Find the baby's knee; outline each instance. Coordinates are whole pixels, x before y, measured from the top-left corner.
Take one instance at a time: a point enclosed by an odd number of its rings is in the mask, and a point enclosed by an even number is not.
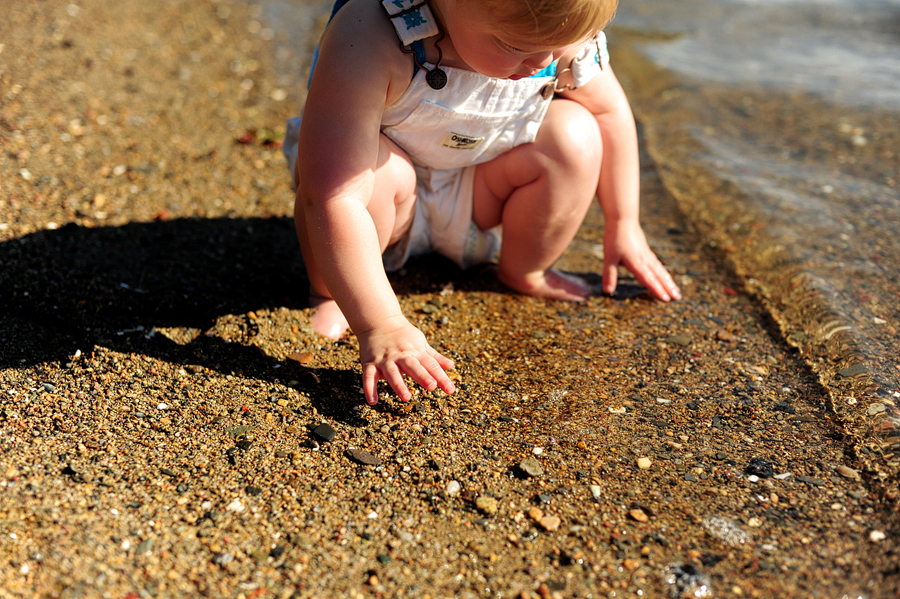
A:
[[[598,123],[592,114],[583,106],[575,102],[562,100],[553,102],[561,104],[550,107],[556,109],[553,121],[552,136],[554,150],[558,153],[558,159],[577,172],[586,171],[593,173],[599,166],[602,150],[601,136]]]

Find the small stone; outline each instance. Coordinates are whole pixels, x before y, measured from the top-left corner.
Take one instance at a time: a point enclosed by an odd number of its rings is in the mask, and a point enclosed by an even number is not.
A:
[[[869,416],[873,416],[882,412],[886,411],[886,406],[882,403],[876,402],[868,406],[867,413]]]
[[[737,340],[735,336],[729,332],[723,329],[716,330],[716,339],[720,341],[729,342],[733,342]]]
[[[491,497],[482,496],[482,497],[477,498],[475,504],[478,511],[487,516],[495,515],[498,511],[499,504],[497,500]]]
[[[601,497],[601,487],[598,485],[589,485],[589,489],[592,495],[595,499],[600,499]]]
[[[245,507],[240,500],[241,499],[236,498],[230,503],[226,506],[226,510],[232,512],[238,513],[244,511]]]
[[[876,530],[872,530],[869,536],[871,542],[878,542],[882,541],[886,538],[886,534],[882,531]]]
[[[852,480],[860,480],[859,472],[853,469],[843,465],[838,465],[836,471],[843,477]]]
[[[636,521],[642,523],[646,522],[650,519],[642,509],[636,508],[629,511],[629,516]]]
[[[232,553],[222,553],[215,555],[212,562],[218,565],[223,566],[229,563],[234,559]]]
[[[677,334],[666,339],[666,343],[682,346],[687,346],[691,344],[692,340],[688,335],[684,334]]]
[[[163,468],[160,470],[161,474],[171,477],[176,477],[177,475],[175,472],[168,468]]]
[[[543,469],[538,461],[534,457],[529,457],[522,460],[519,464],[519,469],[525,474],[530,477],[538,477],[543,475],[544,473]]]
[[[645,457],[637,458],[637,466],[641,469],[645,470],[650,468],[652,466],[652,462],[649,458]]]
[[[376,456],[365,451],[353,448],[349,448],[345,453],[346,456],[353,461],[363,465],[368,465],[377,466],[382,464],[382,460]]]
[[[157,409],[160,410],[165,410],[169,408],[168,404],[164,403],[160,403],[157,405]]]
[[[749,463],[745,471],[748,475],[754,475],[760,478],[771,478],[774,474],[773,464],[761,458],[752,458]]]
[[[305,364],[311,362],[315,357],[313,354],[301,352],[297,352],[299,353],[294,353],[288,356],[288,359],[296,362],[300,364]]]
[[[795,479],[801,482],[814,486],[824,486],[826,481],[816,478],[802,475],[798,475]]]
[[[248,495],[255,496],[259,495],[262,493],[262,489],[257,487],[251,486],[246,486],[245,490]]]
[[[749,475],[747,478],[748,481],[752,483],[755,483],[759,481],[761,479],[756,475]]]
[[[698,481],[697,477],[690,473],[686,473],[684,476],[684,480],[690,482],[698,482]]]
[[[751,517],[747,522],[748,526],[756,528],[761,526],[763,521],[759,519],[755,517]]]
[[[44,383],[43,386],[46,392],[53,393],[56,391],[56,387],[53,384],[49,383]]]
[[[623,561],[623,565],[628,571],[633,571],[640,567],[640,561],[636,559],[626,559]]]
[[[534,447],[532,451],[532,453],[536,456],[538,456],[542,455],[543,451],[544,450],[540,447]]]
[[[540,519],[539,523],[546,531],[550,532],[554,532],[558,530],[561,524],[561,519],[557,517],[553,516],[545,516]]]
[[[312,431],[313,435],[323,442],[329,442],[333,441],[337,434],[335,430],[329,425],[325,423],[318,426]]]
[[[540,502],[544,504],[549,504],[552,500],[552,496],[548,494],[539,494],[537,497]]]
[[[446,490],[446,494],[451,497],[454,497],[460,494],[461,486],[459,482],[455,480],[451,480],[447,485]]]
[[[543,511],[536,507],[531,507],[528,512],[528,516],[533,520],[539,522],[544,516]]]

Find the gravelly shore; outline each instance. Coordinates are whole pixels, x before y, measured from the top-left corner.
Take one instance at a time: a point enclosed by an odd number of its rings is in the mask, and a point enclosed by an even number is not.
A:
[[[388,397],[374,409],[362,406],[355,339],[328,344],[309,331],[303,270],[290,218],[292,198],[278,144],[282,124],[303,103],[300,90],[277,79],[272,48],[278,37],[259,20],[259,8],[242,2],[97,0],[76,5],[63,2],[15,3],[0,26],[0,552],[0,597],[836,597],[894,597],[900,585],[896,507],[881,459],[841,425],[815,372],[783,338],[769,314],[682,217],[649,158],[643,162],[644,222],[652,244],[675,275],[686,299],[669,305],[653,301],[628,279],[617,298],[595,297],[582,304],[545,302],[508,293],[488,268],[462,272],[438,256],[417,260],[392,278],[407,316],[457,363],[455,396],[421,392],[407,405]],[[571,272],[598,272],[602,222],[594,210],[562,265]]]

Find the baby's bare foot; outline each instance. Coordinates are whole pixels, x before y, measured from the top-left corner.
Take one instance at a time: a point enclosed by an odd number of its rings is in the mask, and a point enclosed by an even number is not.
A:
[[[521,293],[538,297],[570,301],[583,301],[592,294],[592,287],[586,282],[578,277],[560,272],[554,269],[550,269],[542,273],[531,273],[522,277],[512,277],[505,275],[502,271],[498,271],[498,277],[503,284]]]
[[[334,300],[330,298],[324,298],[315,296],[311,296],[309,300],[310,304],[314,311],[310,319],[313,330],[318,333],[333,340],[338,340],[348,330],[349,326],[348,322]]]

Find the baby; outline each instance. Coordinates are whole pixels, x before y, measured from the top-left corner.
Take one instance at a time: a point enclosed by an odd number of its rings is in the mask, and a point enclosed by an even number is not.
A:
[[[429,390],[455,391],[446,372],[454,363],[433,349],[420,331],[405,318],[385,272],[400,267],[409,256],[435,250],[463,267],[496,260],[498,280],[516,292],[552,299],[582,301],[592,293],[588,283],[551,268],[577,233],[595,194],[605,216],[603,291],[615,292],[618,265],[626,266],[653,295],[663,301],[681,298],[677,286],[648,245],[639,222],[639,168],[636,130],[629,104],[609,64],[603,29],[615,13],[615,0],[339,0],[318,49],[303,118],[291,120],[284,145],[296,189],[295,222],[310,283],[314,330],[337,340],[349,327],[359,340],[364,395],[369,405],[378,402],[377,381],[385,379],[404,402],[412,397],[404,376]]]

